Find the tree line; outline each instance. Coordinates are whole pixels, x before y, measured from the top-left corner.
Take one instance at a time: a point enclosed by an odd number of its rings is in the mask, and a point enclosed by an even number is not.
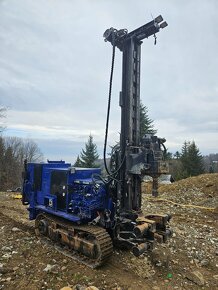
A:
[[[4,137],[0,134],[0,190],[5,190],[19,186],[22,184],[22,177],[23,163],[26,158],[28,162],[39,162],[43,161],[43,155],[38,146],[37,143],[32,140],[15,137]],[[207,156],[202,156],[199,149],[194,141],[185,141],[180,151],[178,151],[174,154],[168,151],[164,154],[164,158],[169,161],[170,169],[170,174],[177,180],[200,174],[206,172],[218,172],[218,154],[211,154]],[[82,149],[73,166],[80,167],[98,167],[101,162],[99,162],[99,156],[96,143],[95,145],[93,137],[90,133],[90,135],[84,149]],[[140,126],[141,138],[146,134],[156,135],[157,131],[154,127],[153,120],[148,117],[148,108],[141,103],[140,106]],[[6,109],[0,106],[0,120],[5,117]],[[4,130],[4,126],[0,122],[0,133]]]
[[[26,139],[15,137],[6,137],[0,136],[0,190],[2,191],[15,188],[21,186],[22,182],[22,174],[24,161],[25,159],[29,162],[39,162],[43,161],[43,155],[40,150],[36,142],[30,139]]]
[[[194,141],[184,141],[184,142],[180,151],[175,152],[175,154],[167,151],[164,154],[164,159],[169,162],[170,172],[169,172],[175,180],[180,180],[192,176],[196,176],[205,172],[218,172],[218,154],[211,154],[208,156],[202,156],[198,147]],[[99,166],[99,156],[97,152],[97,145],[93,142],[93,138],[90,134],[88,141],[85,145],[85,149],[82,149],[80,155],[78,155],[74,166],[79,167],[94,167]],[[158,132],[154,127],[153,120],[149,118],[148,113],[148,108],[141,103],[140,106],[140,132],[141,138],[146,134],[150,134],[154,135]]]

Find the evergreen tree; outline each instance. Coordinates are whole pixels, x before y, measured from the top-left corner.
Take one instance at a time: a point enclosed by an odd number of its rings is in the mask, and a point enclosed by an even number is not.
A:
[[[99,158],[99,156],[97,152],[97,145],[93,143],[93,136],[90,135],[88,141],[85,145],[85,149],[82,149],[82,151],[80,155],[80,158],[82,167],[86,167],[90,168],[92,167],[96,167],[95,161]]]
[[[163,156],[164,160],[171,160],[173,156],[173,154],[171,152],[170,153],[166,147],[166,151],[163,152]]]
[[[76,167],[82,167],[82,163],[80,158],[79,155],[78,155],[76,160],[73,166]]]
[[[155,135],[157,132],[156,128],[155,130],[154,127],[153,120],[149,118],[148,113],[148,108],[141,103],[143,102],[140,102],[140,136],[142,139],[145,134],[150,134]]]
[[[181,158],[180,158],[182,166],[182,168],[181,177],[184,178],[191,176],[196,176],[203,173],[204,171],[203,162],[203,158],[199,150],[194,141],[190,143],[190,142],[185,141],[182,148]]]
[[[174,158],[178,160],[179,158],[180,160],[181,155],[179,151],[176,151],[174,155]]]

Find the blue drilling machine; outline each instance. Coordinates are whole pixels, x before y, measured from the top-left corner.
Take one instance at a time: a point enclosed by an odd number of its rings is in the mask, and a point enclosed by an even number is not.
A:
[[[24,205],[28,205],[29,218],[35,221],[35,231],[36,235],[49,240],[54,244],[69,249],[69,253],[75,259],[93,268],[104,264],[112,254],[114,246],[122,248],[131,249],[135,256],[139,256],[145,252],[151,250],[156,242],[164,242],[170,237],[172,232],[169,226],[170,215],[150,213],[146,215],[141,212],[141,183],[144,175],[150,175],[153,179],[153,187],[152,194],[157,197],[157,178],[168,171],[167,163],[163,159],[164,144],[165,139],[148,134],[141,138],[140,133],[140,76],[141,48],[142,40],[153,35],[156,43],[156,34],[163,28],[167,26],[161,15],[148,23],[128,33],[126,29],[119,30],[112,28],[105,30],[104,39],[112,44],[112,62],[110,78],[109,94],[104,147],[104,163],[107,175],[103,177],[99,168],[78,168],[62,161],[49,161],[45,163],[29,163],[25,161],[23,179],[22,201]],[[122,64],[122,89],[120,93],[121,123],[120,142],[112,150],[109,166],[106,161],[106,153],[114,62],[116,47],[122,52],[123,59]]]

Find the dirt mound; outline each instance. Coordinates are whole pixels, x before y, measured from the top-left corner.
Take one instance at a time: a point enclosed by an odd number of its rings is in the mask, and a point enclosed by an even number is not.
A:
[[[215,174],[204,174],[197,176],[187,178],[167,185],[160,185],[159,188],[159,192],[162,193],[166,192],[170,193],[175,192],[188,192],[192,190],[198,191],[205,194],[205,196],[212,197],[218,196],[218,173],[213,173]]]
[[[196,204],[200,203],[205,202],[213,203],[214,200],[218,206],[218,173],[212,174],[203,174],[198,176],[186,178],[187,179],[180,180],[171,184],[160,184],[158,189],[159,195],[169,199],[173,201],[182,202],[186,202],[188,201]],[[152,182],[144,182],[142,185],[142,194],[151,194],[152,190]]]

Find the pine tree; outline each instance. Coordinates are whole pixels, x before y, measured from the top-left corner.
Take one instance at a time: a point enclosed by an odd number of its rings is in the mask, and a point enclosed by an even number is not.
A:
[[[140,136],[142,139],[145,134],[150,134],[155,135],[157,132],[156,128],[155,130],[154,127],[153,120],[149,118],[148,113],[148,108],[141,103],[143,102],[140,102]]]
[[[189,146],[188,150],[190,171],[189,172],[191,176],[196,176],[200,174],[204,173],[203,158],[203,157],[200,152],[194,141],[189,145]]]
[[[182,147],[180,159],[181,163],[181,169],[180,178],[186,178],[191,175],[189,175],[190,170],[188,149],[190,145],[190,142],[185,141]]]
[[[78,155],[76,160],[73,166],[76,167],[82,167],[82,163],[80,158],[79,155]]]
[[[179,151],[176,151],[174,155],[174,158],[178,160],[179,158],[180,160],[181,155]]]
[[[96,167],[95,163],[99,156],[97,152],[97,145],[93,143],[93,136],[90,135],[88,141],[85,145],[85,149],[82,149],[82,151],[80,155],[80,158],[82,167],[86,167],[90,168],[92,167]]]
[[[163,156],[164,160],[171,160],[173,156],[173,154],[167,150],[169,149],[167,148],[166,147],[166,151],[163,152]]]
[[[191,176],[196,176],[203,173],[204,171],[203,162],[203,158],[199,150],[194,141],[190,143],[190,142],[185,141],[182,148],[181,157],[180,159],[182,167],[181,178],[185,178]]]

